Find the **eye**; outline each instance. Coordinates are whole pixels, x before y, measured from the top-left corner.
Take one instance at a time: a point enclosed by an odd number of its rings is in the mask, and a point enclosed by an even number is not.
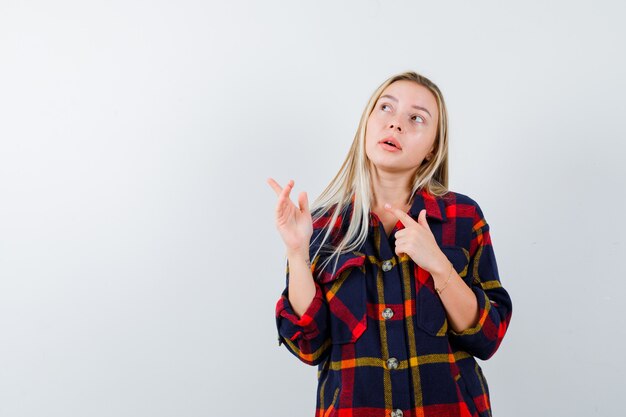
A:
[[[391,107],[387,104],[383,104],[379,107],[382,108],[380,109],[384,111],[384,107]]]
[[[411,118],[414,120],[416,119],[413,119],[414,118],[420,119],[415,121],[418,121],[420,123],[424,123],[425,121],[423,117],[418,115],[411,116],[413,117]]]

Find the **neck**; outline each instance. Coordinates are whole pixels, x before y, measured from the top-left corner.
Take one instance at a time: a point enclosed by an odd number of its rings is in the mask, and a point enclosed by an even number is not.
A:
[[[405,173],[393,173],[379,170],[374,168],[372,171],[372,175],[371,179],[373,195],[372,206],[381,210],[386,202],[395,208],[408,209],[408,201],[411,196],[411,185],[410,180],[412,178]]]

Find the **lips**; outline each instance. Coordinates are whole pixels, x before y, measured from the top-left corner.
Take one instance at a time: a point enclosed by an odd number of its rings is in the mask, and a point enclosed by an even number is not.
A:
[[[383,139],[378,143],[386,143],[391,145],[395,147],[400,150],[402,149],[398,141],[393,137],[388,137]]]

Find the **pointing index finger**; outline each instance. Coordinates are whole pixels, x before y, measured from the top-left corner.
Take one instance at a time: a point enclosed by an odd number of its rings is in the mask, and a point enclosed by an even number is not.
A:
[[[417,223],[413,218],[403,211],[398,208],[391,207],[387,202],[384,206],[387,210],[393,213],[402,223],[405,227],[410,224],[415,224]]]

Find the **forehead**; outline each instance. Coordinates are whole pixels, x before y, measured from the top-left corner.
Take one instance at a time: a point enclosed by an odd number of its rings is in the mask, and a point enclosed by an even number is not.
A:
[[[381,97],[384,95],[391,95],[400,101],[398,102],[410,105],[417,105],[427,108],[432,115],[436,114],[437,106],[437,102],[435,97],[429,89],[415,82],[407,80],[400,80],[392,83],[383,90]]]

